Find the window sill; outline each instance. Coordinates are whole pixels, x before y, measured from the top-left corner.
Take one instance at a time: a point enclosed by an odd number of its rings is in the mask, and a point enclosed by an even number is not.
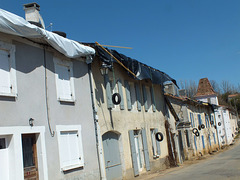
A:
[[[15,98],[17,97],[17,94],[9,93],[0,93],[0,96],[4,97],[8,97]]]
[[[77,101],[74,99],[66,99],[58,98],[58,101],[61,102],[74,103]]]
[[[60,169],[64,172],[67,171],[78,168],[83,167],[83,165],[81,164],[74,164],[76,165],[65,166],[67,167],[63,167]]]

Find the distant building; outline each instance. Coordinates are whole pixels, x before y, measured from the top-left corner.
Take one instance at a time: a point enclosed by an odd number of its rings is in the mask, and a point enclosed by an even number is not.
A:
[[[227,145],[233,143],[234,137],[235,132],[231,126],[231,124],[237,124],[235,123],[231,123],[230,121],[229,108],[225,106],[220,106],[218,102],[218,98],[216,93],[213,89],[208,79],[206,78],[202,78],[204,79],[200,79],[199,82],[197,93],[196,92],[195,98],[200,101],[214,105],[214,112],[216,120],[217,132],[220,146]],[[237,121],[235,118],[234,121]]]

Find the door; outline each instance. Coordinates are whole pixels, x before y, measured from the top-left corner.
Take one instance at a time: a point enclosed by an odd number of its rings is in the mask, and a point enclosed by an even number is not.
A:
[[[179,137],[178,135],[179,140],[179,144],[180,152],[183,162],[185,159],[184,150],[182,136],[181,130],[178,130],[178,133]]]
[[[24,174],[24,179],[27,180],[38,180],[38,169],[37,154],[36,139],[36,135],[34,134],[25,134],[23,135],[22,136],[22,148],[23,156]]]
[[[137,162],[138,168],[138,170],[140,173],[143,169],[143,163],[144,165],[143,157],[144,159],[143,150],[142,140],[141,137],[140,130],[135,130],[134,133],[134,140],[136,152]]]
[[[113,132],[107,132],[102,136],[104,155],[105,163],[106,175],[108,180],[113,180],[122,179],[122,169],[120,156],[119,145],[119,135]]]

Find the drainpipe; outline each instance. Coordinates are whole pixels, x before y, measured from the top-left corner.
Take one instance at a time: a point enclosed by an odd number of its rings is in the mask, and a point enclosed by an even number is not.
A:
[[[91,95],[92,104],[93,114],[95,128],[96,140],[97,152],[99,165],[100,171],[101,180],[106,180],[105,164],[104,160],[101,135],[100,130],[100,125],[99,127],[97,112],[95,104],[95,99],[93,91],[93,83],[92,85],[93,80],[91,64],[92,62],[92,58],[91,56],[87,56],[86,58],[86,62],[88,65],[88,69],[89,79]]]

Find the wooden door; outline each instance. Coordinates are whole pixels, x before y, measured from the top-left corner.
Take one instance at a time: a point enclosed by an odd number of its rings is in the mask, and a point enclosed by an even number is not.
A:
[[[22,149],[23,155],[24,173],[24,179],[27,180],[38,180],[38,168],[37,155],[36,138],[36,134],[26,134],[22,135]]]

